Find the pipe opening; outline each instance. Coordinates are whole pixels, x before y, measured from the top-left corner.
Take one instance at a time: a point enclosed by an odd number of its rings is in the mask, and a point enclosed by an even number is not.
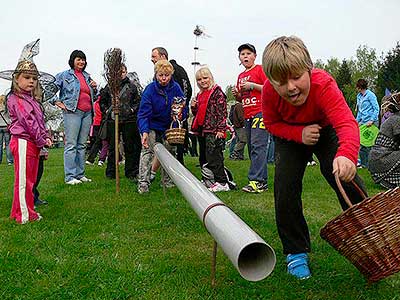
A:
[[[238,268],[241,276],[247,280],[252,281],[258,281],[263,279],[269,275],[273,271],[276,261],[276,257],[273,249],[269,245],[262,243],[258,242],[250,244],[243,248],[239,255],[238,260]]]

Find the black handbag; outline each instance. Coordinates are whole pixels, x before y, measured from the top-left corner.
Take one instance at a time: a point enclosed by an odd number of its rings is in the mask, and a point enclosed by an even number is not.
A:
[[[111,105],[107,111],[106,117],[102,120],[99,128],[98,135],[101,140],[105,140],[107,137],[107,120],[109,117],[112,110],[112,106]]]

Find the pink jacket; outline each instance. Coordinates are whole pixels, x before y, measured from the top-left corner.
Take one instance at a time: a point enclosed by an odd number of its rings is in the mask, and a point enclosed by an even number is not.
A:
[[[11,93],[7,101],[7,105],[11,122],[9,129],[10,132],[13,137],[24,139],[35,143],[38,148],[42,148],[46,143],[46,138],[50,138],[45,126],[44,116],[40,105],[31,95],[26,93],[17,94]]]

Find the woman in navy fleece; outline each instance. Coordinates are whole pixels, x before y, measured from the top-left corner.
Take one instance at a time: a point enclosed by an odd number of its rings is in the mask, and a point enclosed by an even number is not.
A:
[[[165,139],[165,131],[170,127],[171,121],[171,105],[174,97],[183,97],[183,92],[177,83],[171,78],[174,71],[173,66],[166,60],[160,60],[154,65],[155,74],[155,78],[153,82],[147,86],[143,93],[138,114],[138,125],[141,137],[142,147],[139,170],[138,191],[140,194],[149,192],[151,167],[154,155],[154,145],[157,141],[163,143],[170,152],[173,152],[175,149],[169,145]],[[162,180],[166,187],[172,187],[173,183],[167,174],[164,171]]]

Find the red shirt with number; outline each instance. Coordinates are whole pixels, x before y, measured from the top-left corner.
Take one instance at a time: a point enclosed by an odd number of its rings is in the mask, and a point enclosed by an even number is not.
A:
[[[345,156],[356,164],[360,142],[359,130],[358,125],[353,115],[335,81],[327,72],[317,69],[312,69],[310,79],[310,91],[305,103],[299,106],[294,106],[280,96],[275,90],[269,81],[263,86],[262,97],[262,105],[264,121],[265,126],[269,132],[275,136],[302,144],[302,132],[305,126],[318,123],[321,127],[332,126],[336,132],[339,147],[335,156]]]
[[[262,111],[261,100],[261,92],[255,89],[251,90],[240,90],[240,85],[248,81],[257,84],[263,85],[267,78],[260,65],[256,65],[248,71],[247,69],[238,75],[237,84],[236,86],[238,91],[240,92],[241,101],[243,106],[244,114],[244,118],[247,119],[251,118]]]

